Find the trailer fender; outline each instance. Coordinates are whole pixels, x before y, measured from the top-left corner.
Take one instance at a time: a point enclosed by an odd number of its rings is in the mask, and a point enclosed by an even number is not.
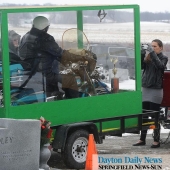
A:
[[[53,127],[51,128],[56,130],[55,131],[54,141],[52,142],[52,146],[55,152],[56,151],[60,152],[64,151],[65,144],[68,136],[72,134],[75,130],[83,129],[88,131],[90,133],[88,134],[93,134],[94,136],[94,138],[96,142],[97,143],[101,144],[102,142],[102,141],[99,135],[97,127],[93,122],[83,122],[79,123],[70,124],[62,125]]]

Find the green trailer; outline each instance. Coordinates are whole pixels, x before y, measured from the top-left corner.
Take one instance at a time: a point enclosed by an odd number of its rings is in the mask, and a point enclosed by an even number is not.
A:
[[[67,166],[71,168],[79,169],[84,167],[86,156],[86,152],[88,141],[88,134],[93,133],[97,144],[101,143],[106,135],[115,135],[120,136],[124,133],[138,133],[141,129],[148,128],[150,124],[157,124],[157,120],[145,123],[143,122],[142,105],[141,80],[140,42],[140,13],[138,5],[105,5],[103,6],[68,6],[46,7],[34,7],[2,8],[0,10],[0,53],[1,63],[0,72],[1,80],[0,85],[1,91],[0,95],[1,99],[0,108],[0,118],[31,119],[38,119],[42,116],[51,121],[54,132],[54,139],[52,143],[53,150],[61,153]],[[73,28],[83,31],[87,38],[90,45],[94,47],[94,43],[99,47],[97,51],[93,51],[97,56],[97,65],[101,72],[107,77],[104,83],[112,88],[111,83],[113,75],[112,70],[114,68],[109,68],[110,62],[110,58],[114,59],[117,58],[120,65],[115,64],[117,71],[117,76],[119,79],[119,91],[116,93],[112,92],[103,94],[64,100],[58,100],[54,98],[47,98],[44,88],[44,77],[40,71],[35,74],[25,87],[18,91],[17,90],[26,79],[24,70],[21,63],[15,64],[11,64],[10,57],[8,30],[13,30],[22,36],[31,29],[33,18],[39,15],[44,16],[50,20],[50,28],[48,32],[53,35],[58,44],[62,47],[63,33],[67,30]],[[117,47],[124,50],[119,50],[115,53],[110,53],[107,49],[114,49],[110,47]],[[129,68],[134,69],[135,78],[131,79],[129,75]],[[150,111],[144,114],[156,114]],[[128,57],[124,53],[125,51],[130,55]],[[126,50],[129,49],[135,49],[130,52]],[[77,43],[78,48],[82,45]],[[84,43],[83,47],[87,46]]]

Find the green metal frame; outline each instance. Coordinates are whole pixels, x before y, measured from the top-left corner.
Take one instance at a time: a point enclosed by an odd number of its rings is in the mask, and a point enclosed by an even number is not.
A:
[[[73,7],[69,6],[63,7],[53,7],[31,8],[16,8],[0,9],[1,21],[1,34],[3,62],[3,76],[4,84],[3,82],[4,107],[0,109],[0,117],[12,118],[21,119],[39,119],[40,116],[43,116],[47,119],[52,121],[52,125],[64,124],[77,122],[86,121],[97,119],[106,118],[117,116],[123,116],[127,115],[138,114],[142,112],[142,104],[141,81],[141,74],[140,51],[140,14],[138,5],[110,5],[106,6],[79,6]],[[66,100],[51,102],[32,104],[25,105],[19,106],[10,106],[10,84],[9,61],[8,38],[8,14],[11,13],[38,12],[70,11],[77,11],[77,28],[83,31],[82,11],[87,10],[99,10],[101,9],[133,9],[134,13],[134,34],[135,50],[136,62],[135,60],[136,68],[136,91],[130,91],[113,94],[105,95],[94,97],[90,97],[78,99]],[[125,122],[126,126],[132,126],[138,122],[134,118]],[[111,123],[106,123],[106,128],[113,127],[113,122],[109,122]],[[114,125],[117,124],[115,120]],[[110,124],[110,126],[107,125]]]

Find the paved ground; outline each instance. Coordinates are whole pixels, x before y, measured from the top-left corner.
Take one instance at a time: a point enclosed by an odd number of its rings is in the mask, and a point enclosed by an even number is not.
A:
[[[153,139],[151,134],[148,134],[147,136],[146,145],[144,146],[132,146],[132,144],[137,142],[139,138],[139,135],[134,135],[119,137],[106,137],[108,138],[103,141],[103,144],[97,145],[98,153],[101,154],[120,154],[125,155],[125,154],[129,155],[136,154],[134,155],[142,154],[146,155],[146,156],[150,154],[155,155],[160,155],[160,156],[163,160],[164,163],[168,163],[169,165],[170,155],[170,139],[169,139],[166,141],[167,138],[169,133],[162,133],[161,136],[162,143],[160,148],[152,148],[150,147],[152,143]],[[64,164],[62,160],[60,155],[57,153],[52,152],[52,155],[48,163],[50,166],[51,167],[59,169],[67,169]],[[51,169],[54,170],[56,169]],[[169,169],[164,169],[167,170]]]

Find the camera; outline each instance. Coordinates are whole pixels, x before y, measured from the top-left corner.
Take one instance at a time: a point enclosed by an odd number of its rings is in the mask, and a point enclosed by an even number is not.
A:
[[[149,45],[147,44],[142,44],[141,47],[143,50],[147,50]]]

